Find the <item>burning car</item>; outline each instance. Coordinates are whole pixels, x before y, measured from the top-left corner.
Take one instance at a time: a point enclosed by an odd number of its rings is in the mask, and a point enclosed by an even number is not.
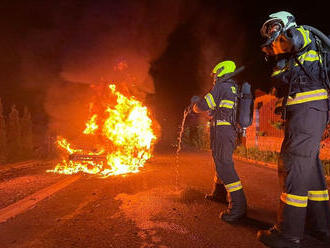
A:
[[[64,159],[56,165],[54,169],[47,171],[51,172],[65,174],[74,174],[80,172],[92,174],[99,174],[106,176],[138,172],[140,167],[143,167],[146,161],[151,158],[153,145],[156,140],[156,137],[152,128],[152,122],[147,107],[133,97],[129,97],[125,96],[119,92],[114,84],[110,84],[108,88],[112,101],[108,103],[102,104],[102,109],[98,108],[97,112],[92,109],[89,120],[85,123],[86,127],[83,131],[81,135],[93,136],[96,144],[92,144],[98,149],[90,149],[76,148],[63,137],[57,137],[57,146],[67,155]]]

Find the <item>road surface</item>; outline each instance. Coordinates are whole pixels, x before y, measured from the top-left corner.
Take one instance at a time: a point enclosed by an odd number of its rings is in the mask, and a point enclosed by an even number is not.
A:
[[[58,175],[44,172],[53,165],[49,164],[12,169],[0,171],[0,248],[107,248],[111,247],[154,248],[202,248],[265,247],[255,239],[259,228],[267,228],[275,222],[277,205],[279,200],[279,188],[276,170],[266,167],[235,161],[236,167],[246,192],[249,207],[247,219],[240,224],[232,225],[222,222],[218,217],[220,210],[225,209],[225,205],[204,200],[204,195],[212,190],[214,167],[209,152],[190,153],[186,152],[180,155],[178,163],[174,153],[156,154],[139,173],[104,178],[94,175]],[[326,247],[306,234],[303,247]]]

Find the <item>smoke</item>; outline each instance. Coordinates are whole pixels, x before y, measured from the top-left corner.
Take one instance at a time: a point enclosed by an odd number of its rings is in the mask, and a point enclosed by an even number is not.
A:
[[[117,1],[110,4],[106,1],[99,1],[97,5],[93,2],[85,6],[81,17],[75,24],[75,29],[70,32],[71,39],[67,45],[62,60],[61,76],[66,80],[73,82],[93,83],[108,81],[113,81],[121,83],[129,84],[129,88],[136,94],[141,94],[154,93],[154,87],[153,82],[149,74],[150,64],[152,60],[157,58],[166,46],[167,37],[177,24],[180,8],[180,1],[168,1],[164,0],[160,1]]]
[[[44,107],[50,119],[49,127],[52,131],[73,137],[82,126],[88,115],[88,105],[95,93],[88,85],[95,84],[114,83],[127,93],[143,101],[147,95],[155,92],[154,82],[149,74],[150,63],[158,57],[163,52],[167,45],[167,37],[175,28],[179,20],[181,5],[181,1],[174,0],[146,1],[126,1],[90,1],[78,6],[75,0],[65,4],[68,9],[79,8],[74,10],[74,16],[67,10],[57,9],[50,11],[53,27],[49,30],[39,30],[39,34],[33,33],[30,44],[36,44],[32,49],[24,49],[22,64],[25,74],[29,79],[38,77],[36,81],[47,81],[41,75],[55,75],[46,71],[51,67],[51,72],[56,72],[56,76],[51,81],[59,81],[48,84]],[[51,46],[52,53],[57,59],[56,69],[48,65],[40,73],[33,73],[43,64],[31,53],[39,48],[46,50],[44,46]],[[41,39],[42,45],[38,44],[37,40],[44,36],[48,38]],[[29,61],[35,61],[32,65]]]
[[[236,10],[231,10],[227,8],[212,8],[212,6],[206,6],[204,10],[198,12],[199,14],[197,19],[198,21],[193,25],[194,27],[196,37],[199,41],[200,45],[199,74],[199,77],[201,81],[201,91],[205,92],[212,87],[212,79],[210,76],[212,69],[220,62],[226,60],[233,60],[236,64],[237,68],[242,65],[243,59],[245,53],[244,49],[246,49],[246,30],[238,17],[238,13],[235,13]],[[217,16],[217,18],[213,17]]]
[[[169,84],[162,88],[176,88],[178,80],[171,80],[177,77],[183,85],[183,80],[199,82],[201,86],[187,85],[190,89],[182,92],[192,92],[193,87],[202,88],[200,94],[211,87],[209,75],[212,68],[217,62],[226,59],[232,59],[240,65],[239,56],[243,51],[245,35],[241,24],[237,20],[237,13],[227,11],[222,4],[218,9],[214,7],[217,1],[187,0],[161,0],[153,1],[145,0],[135,1],[125,0],[121,1],[107,0],[92,1],[60,0],[55,2],[49,1],[34,1],[27,4],[17,4],[15,8],[8,9],[8,13],[17,13],[12,17],[8,14],[5,19],[15,25],[6,43],[12,42],[16,44],[13,60],[19,57],[17,80],[26,88],[33,89],[37,96],[32,99],[35,108],[43,108],[47,115],[49,127],[54,132],[72,136],[82,129],[83,122],[88,116],[88,106],[96,93],[90,88],[90,84],[115,83],[125,92],[142,100],[149,94],[155,93],[155,84],[149,72],[152,62],[162,56],[168,47],[168,39],[173,32],[177,35],[178,28],[183,26],[189,30],[185,39],[195,45],[189,47],[195,51],[190,51],[181,44],[174,48],[182,51],[177,51],[178,57],[171,60],[171,64],[161,65],[169,68],[166,73],[171,72],[171,68],[186,66],[189,69],[175,70],[175,75],[165,76],[161,83]],[[190,74],[189,62],[190,58],[198,65],[197,70]],[[168,106],[169,99],[167,95],[160,103],[164,106]],[[42,107],[39,101],[43,98]],[[198,53],[198,57],[191,57]],[[186,75],[179,75],[182,71]],[[172,99],[173,105],[177,101]],[[194,77],[193,81],[188,77]]]

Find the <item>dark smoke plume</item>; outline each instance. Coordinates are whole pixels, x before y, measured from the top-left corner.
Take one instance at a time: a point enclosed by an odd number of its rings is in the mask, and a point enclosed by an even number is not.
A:
[[[76,16],[67,16],[68,13],[54,13],[52,21],[54,26],[51,35],[45,35],[55,39],[61,48],[60,50],[58,74],[60,79],[74,84],[53,83],[47,92],[45,107],[50,119],[50,127],[57,133],[65,133],[69,132],[71,136],[79,130],[79,123],[83,123],[83,119],[88,115],[86,107],[95,92],[84,86],[78,87],[77,84],[99,84],[112,82],[118,85],[129,94],[135,96],[141,100],[145,99],[146,95],[155,92],[154,82],[149,73],[151,61],[156,60],[167,46],[167,38],[176,26],[179,19],[181,1],[172,0],[150,1],[125,1],[90,1],[79,7],[79,11],[75,11]],[[28,72],[34,71],[27,67]],[[66,124],[70,123],[71,128]]]
[[[237,14],[216,1],[188,0],[141,0],[137,1],[91,0],[80,1],[76,0],[41,1],[12,1],[5,4],[5,14],[1,24],[6,35],[2,37],[0,50],[6,59],[5,64],[0,63],[8,75],[2,74],[7,80],[11,76],[13,82],[17,82],[17,87],[13,86],[18,96],[12,97],[29,103],[32,107],[32,116],[38,116],[43,110],[47,115],[49,127],[55,133],[72,136],[79,134],[88,115],[88,105],[95,93],[90,86],[113,81],[128,94],[133,95],[142,100],[149,94],[155,93],[154,79],[150,74],[150,66],[167,52],[168,46],[175,46],[174,57],[169,64],[165,62],[159,70],[165,69],[167,76],[163,77],[161,89],[168,88],[170,95],[158,100],[168,110],[173,104],[173,110],[181,113],[181,107],[190,101],[183,98],[175,99],[176,95],[187,97],[196,87],[202,94],[211,87],[209,75],[211,69],[220,59],[238,59],[243,51],[245,34],[243,30],[242,23],[238,23]],[[173,45],[174,35],[179,37],[178,26],[188,35],[183,37],[184,42],[190,43],[189,49],[182,43]],[[166,113],[175,123],[178,113],[171,112]],[[190,72],[191,60],[197,67]],[[161,92],[156,92],[157,97],[160,97]],[[175,133],[176,127],[171,125],[171,127]],[[192,81],[199,84],[193,86]],[[173,93],[173,89],[181,91]],[[8,22],[12,25],[3,25]],[[188,91],[183,87],[189,87]]]

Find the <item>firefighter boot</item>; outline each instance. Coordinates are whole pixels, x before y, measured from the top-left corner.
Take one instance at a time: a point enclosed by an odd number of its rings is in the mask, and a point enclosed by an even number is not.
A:
[[[269,247],[276,248],[297,248],[301,247],[300,244],[300,240],[299,238],[289,237],[284,237],[275,227],[272,228],[268,230],[266,230],[258,231],[257,235],[257,239],[263,243],[265,245]]]
[[[205,195],[205,199],[217,202],[224,203],[228,203],[227,198],[227,192],[223,184],[215,183],[214,186],[213,192],[210,194]]]
[[[234,223],[239,221],[246,216],[246,212],[247,206],[245,195],[243,189],[236,191],[230,193],[230,200],[228,208],[220,213],[220,218],[224,221],[231,223]]]

